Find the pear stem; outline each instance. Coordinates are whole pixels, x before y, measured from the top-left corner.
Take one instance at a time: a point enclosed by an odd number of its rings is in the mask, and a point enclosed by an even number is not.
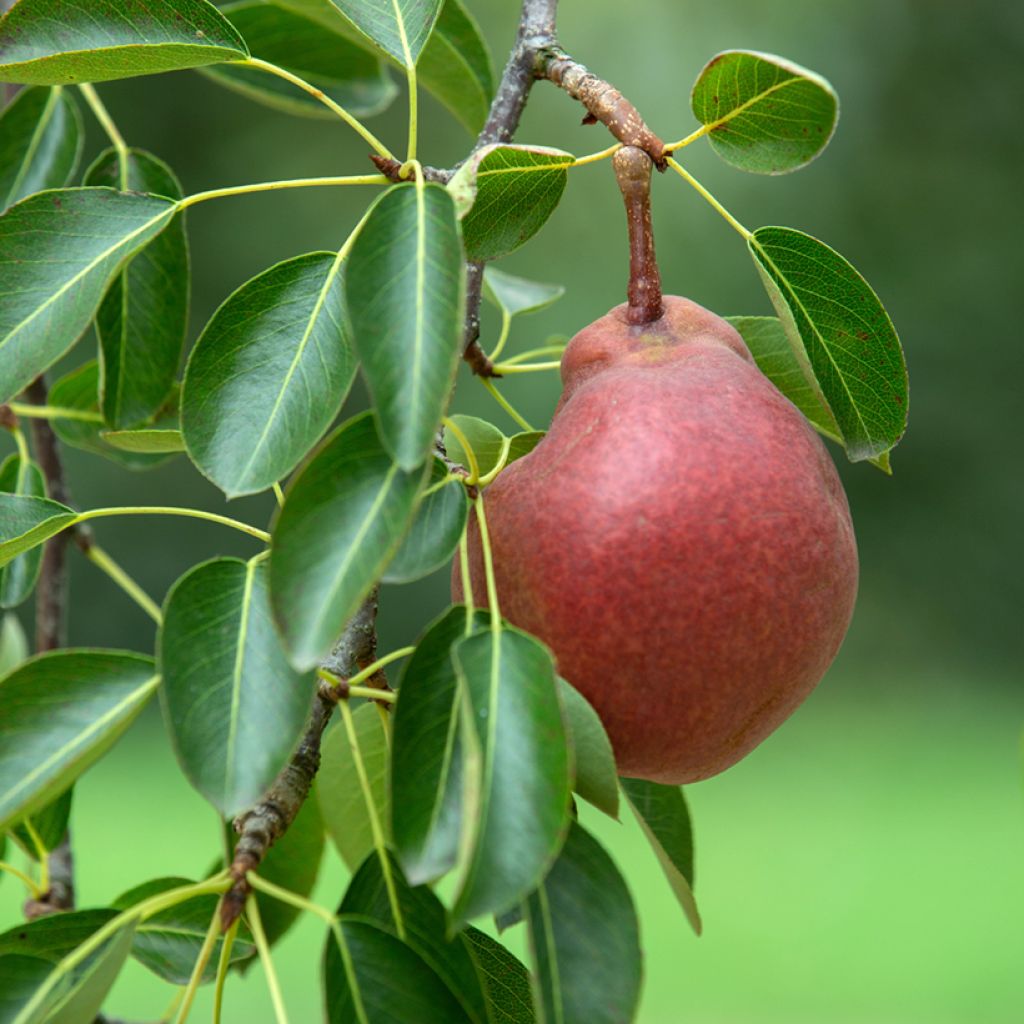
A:
[[[644,150],[634,146],[624,146],[613,155],[613,165],[626,208],[630,253],[630,275],[628,287],[628,322],[633,325],[647,324],[660,319],[664,311],[659,270],[655,253],[651,208],[651,186],[652,160]]]

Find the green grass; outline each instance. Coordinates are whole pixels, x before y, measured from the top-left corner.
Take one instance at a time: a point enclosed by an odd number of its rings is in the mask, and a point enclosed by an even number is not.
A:
[[[646,954],[646,980],[641,1024],[1008,1024],[1020,1021],[1024,998],[1024,820],[1018,745],[1024,703],[1006,691],[938,678],[866,692],[852,680],[833,680],[778,734],[734,770],[688,790],[698,841],[697,893],[706,923],[703,938],[691,935],[633,821],[617,825],[587,811],[583,818],[611,848],[638,898]],[[179,776],[155,718],[144,719],[79,785],[74,815],[81,904],[99,904],[138,882],[162,874],[200,874],[217,850],[216,818]],[[317,977],[322,927],[309,919],[295,928],[276,953],[292,1024],[309,1024],[320,1019]],[[135,1020],[158,1018],[172,993],[134,962],[120,979],[108,1010]],[[226,1022],[272,1022],[269,999],[259,970],[228,984]],[[343,890],[346,872],[331,852],[315,897],[333,906]],[[9,877],[0,886],[0,923],[16,923],[21,892]],[[209,990],[202,991],[191,1020],[209,1021]]]

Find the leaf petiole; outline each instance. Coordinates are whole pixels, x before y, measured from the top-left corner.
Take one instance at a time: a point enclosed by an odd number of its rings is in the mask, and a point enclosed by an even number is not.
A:
[[[473,449],[465,434],[453,420],[448,417],[443,417],[442,422],[445,428],[450,431],[462,448],[469,462],[469,476],[465,479],[466,483],[471,485],[479,482],[480,478],[479,462]]]
[[[101,423],[105,421],[100,413],[87,410],[41,405],[37,406],[27,403],[10,402],[8,406],[17,416],[25,418],[48,419],[62,419]]]
[[[749,240],[752,233],[730,214],[721,203],[684,168],[672,158],[667,158],[667,164],[696,190],[745,240]]]
[[[253,67],[273,75],[291,83],[322,103],[353,129],[381,156],[387,159],[395,159],[390,150],[360,121],[328,96],[320,89],[296,75],[272,63],[252,57],[245,60],[229,62],[236,65]]]
[[[366,807],[376,850],[379,859],[391,909],[398,936],[402,941],[406,941],[406,931],[382,828],[359,743],[358,735],[356,731],[352,711],[347,701],[341,701],[340,706],[341,714]]]
[[[375,661],[354,675],[350,679],[344,680],[323,668],[318,669],[317,673],[320,678],[336,686],[346,683],[350,689],[370,678],[383,668],[396,661],[411,655],[415,650],[415,646],[407,646],[391,652]],[[395,698],[386,691],[371,689],[371,693],[374,699],[389,699],[384,694],[389,694],[393,700]],[[356,696],[366,696],[366,694],[359,694]]]
[[[278,978],[271,954],[266,934],[262,924],[257,902],[254,896],[250,896],[246,904],[246,911],[249,924],[264,970],[277,1024],[288,1024],[288,1019]]]
[[[9,874],[18,879],[25,885],[35,899],[40,898],[46,891],[29,876],[13,865],[5,861],[0,861],[0,872]]]
[[[213,950],[216,944],[220,929],[219,905],[215,910],[202,945],[194,963],[192,973],[185,989],[176,1019],[176,1024],[185,1024],[191,1010],[192,1004]]]
[[[483,495],[479,494],[474,503],[479,528],[481,549],[482,549],[489,609],[491,618],[491,630],[495,635],[501,632],[501,619],[493,561],[493,554],[484,507]]]
[[[665,146],[664,153],[670,153],[687,146],[701,138],[720,122],[714,122],[712,123],[703,125],[682,139]]]
[[[121,191],[127,191],[129,185],[127,178],[129,149],[123,137],[92,84],[84,83],[78,86],[79,90],[99,123],[109,138],[117,153],[119,167]]]
[[[499,363],[494,365],[495,372],[503,375],[508,374],[518,374],[560,369],[561,365],[561,360],[536,363]]]
[[[311,187],[357,185],[388,185],[391,181],[383,175],[376,174],[334,177],[323,177],[292,179],[221,188],[197,193],[178,201],[177,208],[182,210],[208,200],[269,191]]]
[[[162,615],[160,607],[122,567],[98,545],[91,544],[85,550],[86,557],[104,572],[150,616],[158,626],[162,624]]]
[[[498,390],[496,386],[490,378],[482,377],[480,379],[484,387],[488,390],[498,403],[515,422],[524,430],[532,433],[535,429],[522,417],[508,401]]]
[[[228,517],[202,510],[182,507],[144,506],[124,506],[95,509],[80,513],[67,525],[71,526],[94,519],[109,517],[131,515],[173,515],[204,520],[230,527],[247,534],[266,543],[270,542],[270,534],[250,525]]]

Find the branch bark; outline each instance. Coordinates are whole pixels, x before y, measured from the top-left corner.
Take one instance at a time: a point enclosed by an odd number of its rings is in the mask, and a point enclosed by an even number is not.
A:
[[[555,45],[555,37],[558,0],[524,0],[516,40],[505,67],[486,120],[473,147],[473,152],[490,145],[510,142],[517,129],[531,89],[537,78],[536,71],[538,56],[545,48]],[[484,263],[472,261],[467,264],[466,312],[463,350],[464,358],[477,376],[495,376],[493,365],[479,344],[480,326],[480,309]]]
[[[67,534],[62,532],[46,543],[36,593],[35,649],[38,654],[66,645],[67,582]],[[57,848],[51,851],[48,860],[50,889],[39,898],[27,901],[23,913],[30,920],[53,913],[73,909],[75,904],[73,855],[69,830]],[[46,419],[32,419],[31,428],[35,457],[42,471],[49,497],[64,504],[71,503],[57,437]],[[26,392],[29,401],[37,405],[47,405],[48,389],[44,378],[40,377],[30,385]]]
[[[252,808],[235,819],[234,826],[239,836],[229,870],[234,883],[221,902],[221,923],[225,931],[242,912],[251,889],[245,875],[257,868],[271,847],[289,828],[308,796],[320,764],[321,741],[338,701],[345,696],[344,689],[322,682],[318,687],[307,727],[298,747],[263,798]],[[331,653],[322,666],[340,679],[347,679],[376,660],[378,595],[376,588],[348,624]],[[382,671],[371,677],[370,684],[387,689],[386,678]]]

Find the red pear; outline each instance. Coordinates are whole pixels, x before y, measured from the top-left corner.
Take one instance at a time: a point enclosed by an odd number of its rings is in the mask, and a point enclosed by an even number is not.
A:
[[[735,764],[780,725],[817,685],[839,649],[853,611],[858,574],[855,540],[846,498],[830,457],[805,418],[758,369],[739,334],[722,319],[687,299],[666,296],[660,320],[631,327],[623,304],[573,337],[562,362],[563,393],[549,432],[534,450],[501,473],[484,494],[501,614],[550,645],[560,671],[596,708],[610,736],[620,774],[676,785],[705,779]],[[476,523],[470,532],[470,577],[478,603],[487,591]],[[456,601],[462,598],[457,565],[452,584]]]

